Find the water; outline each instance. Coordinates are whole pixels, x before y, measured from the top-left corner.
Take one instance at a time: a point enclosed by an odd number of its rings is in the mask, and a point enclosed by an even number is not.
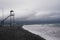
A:
[[[23,28],[29,31],[42,37],[46,39],[47,40],[60,40],[60,24],[37,24],[35,25],[24,25]]]

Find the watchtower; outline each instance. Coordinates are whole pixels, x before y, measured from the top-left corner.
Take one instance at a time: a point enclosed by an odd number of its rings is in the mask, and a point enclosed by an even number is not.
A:
[[[13,26],[14,26],[15,20],[15,15],[13,10],[11,10],[10,13],[10,27]]]
[[[13,10],[11,10],[10,13],[10,15],[6,17],[6,18],[1,21],[1,25],[4,26],[5,19],[6,21],[10,16],[10,27],[14,26],[15,20],[15,15]]]

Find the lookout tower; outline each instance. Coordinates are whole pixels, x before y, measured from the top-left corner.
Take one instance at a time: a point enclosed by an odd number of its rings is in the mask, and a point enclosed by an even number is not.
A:
[[[10,19],[10,27],[14,26],[15,20],[15,15],[13,10],[11,10],[10,13],[10,15],[5,18],[1,21],[1,25],[3,26],[6,19],[7,20],[9,17]]]
[[[10,13],[10,27],[14,25],[15,21],[15,15],[13,10],[11,10]]]

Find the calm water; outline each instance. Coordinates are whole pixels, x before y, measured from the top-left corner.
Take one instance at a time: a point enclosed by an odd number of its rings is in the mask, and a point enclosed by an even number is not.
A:
[[[60,40],[60,24],[37,24],[35,25],[24,25],[23,28],[29,31],[38,35],[39,35],[47,40]]]

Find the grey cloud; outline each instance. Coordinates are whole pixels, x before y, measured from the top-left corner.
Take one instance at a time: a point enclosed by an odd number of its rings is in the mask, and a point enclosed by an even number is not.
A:
[[[38,16],[37,14],[38,14],[37,12],[35,16],[35,14],[26,19],[29,20],[56,20],[60,19],[60,12],[45,12],[47,13],[44,12],[43,14],[45,13],[45,15],[42,15],[41,16],[41,12]],[[37,15],[37,16],[36,17],[36,15]]]
[[[7,14],[8,16],[9,10],[13,9],[15,12],[15,17],[20,19],[21,20],[46,20],[55,19],[59,19],[60,15],[60,11],[59,13],[60,9],[60,0],[0,0],[0,9],[3,8],[4,8],[4,14],[6,18]],[[0,14],[1,14],[1,13],[0,12]]]

